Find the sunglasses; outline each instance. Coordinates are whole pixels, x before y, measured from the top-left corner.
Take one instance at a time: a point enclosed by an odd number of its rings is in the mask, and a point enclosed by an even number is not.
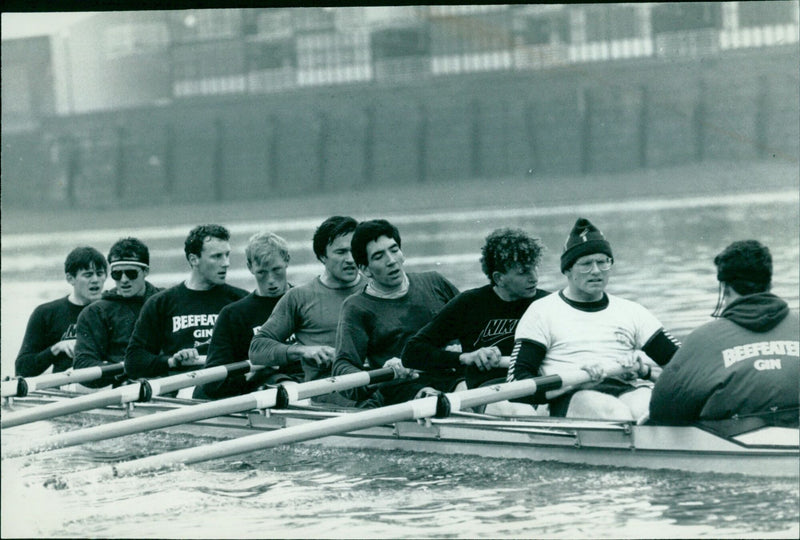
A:
[[[113,280],[118,281],[122,279],[123,274],[130,280],[134,280],[138,278],[140,273],[140,269],[127,269],[123,270],[111,270],[110,274]]]

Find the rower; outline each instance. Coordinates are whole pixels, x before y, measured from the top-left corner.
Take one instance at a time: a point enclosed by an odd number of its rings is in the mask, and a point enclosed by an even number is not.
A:
[[[711,321],[693,331],[656,382],[650,405],[650,420],[659,423],[680,424],[703,420],[715,420],[757,418],[767,424],[798,427],[798,389],[800,385],[800,321],[796,313],[791,312],[786,302],[771,292],[772,258],[768,248],[756,240],[745,240],[732,243],[714,258],[719,286],[718,302]]]
[[[103,285],[106,279],[107,265],[105,257],[93,247],[77,247],[69,253],[64,264],[66,281],[71,285],[72,291],[68,296],[40,305],[34,310],[29,319],[20,350],[15,363],[16,375],[22,377],[32,377],[40,375],[52,366],[54,372],[64,371],[72,367],[75,349],[76,323],[79,315],[85,307],[92,302],[101,298]]]
[[[124,362],[125,352],[138,315],[145,301],[161,290],[145,280],[149,273],[149,249],[140,239],[128,237],[119,240],[111,246],[108,256],[110,274],[115,283],[115,287],[104,293],[101,299],[86,307],[81,313],[77,321],[75,353],[73,368],[79,369]],[[116,381],[113,375],[82,383],[91,388],[100,388]]]
[[[679,346],[654,315],[639,304],[605,292],[614,262],[611,246],[601,231],[588,220],[580,217],[575,223],[566,241],[560,260],[561,271],[568,279],[567,288],[531,304],[521,319],[516,332],[514,349],[508,371],[508,381],[531,378],[540,375],[557,375],[569,370],[582,369],[592,375],[593,383],[558,394],[539,394],[530,399],[535,403],[548,402],[551,416],[637,421],[647,415],[652,383],[644,380],[650,378],[656,362],[659,366],[667,364]],[[606,372],[621,365],[626,368],[636,366],[640,377],[607,377]]]
[[[540,239],[532,236],[520,229],[500,228],[488,235],[481,251],[481,266],[490,284],[460,293],[451,301],[425,326],[410,339],[403,353],[403,365],[422,371],[465,367],[466,384],[469,389],[506,380],[507,366],[500,367],[501,358],[510,356],[513,348],[515,331],[520,318],[532,302],[546,296],[549,292],[538,288],[538,271],[544,247]],[[536,411],[526,404],[512,404],[505,402],[491,404],[486,412],[493,414],[535,415]],[[461,351],[453,351],[446,347],[454,341],[459,343]]]
[[[276,305],[291,286],[287,280],[287,272],[290,256],[286,240],[272,232],[261,232],[254,235],[249,239],[245,252],[247,268],[256,280],[256,289],[245,297],[222,308],[215,324],[208,351],[206,366],[210,367],[230,364],[248,359],[248,353],[253,336],[269,317]],[[217,399],[251,392],[263,384],[274,385],[285,381],[298,382],[302,381],[302,370],[298,362],[279,367],[261,370],[250,375],[240,374],[196,388],[193,397]]]
[[[336,337],[336,349],[333,371],[334,376],[357,372],[370,367],[392,367],[402,381],[386,385],[379,389],[358,388],[345,393],[346,397],[361,402],[359,406],[370,407],[403,402],[429,393],[452,391],[463,378],[463,368],[424,372],[417,375],[402,365],[400,357],[407,340],[432,319],[459,291],[453,284],[436,271],[408,274],[403,269],[404,260],[398,228],[384,219],[360,222],[353,234],[351,244],[353,258],[361,271],[369,280],[364,290],[349,297],[343,302]]]
[[[193,370],[203,365],[209,342],[219,311],[225,306],[247,295],[247,291],[225,283],[230,260],[230,235],[227,229],[219,225],[210,224],[197,226],[191,230],[185,241],[184,250],[190,269],[189,277],[183,282],[156,294],[147,300],[138,316],[125,357],[125,369],[128,377],[135,378],[164,376],[171,372]]]
[[[358,222],[350,216],[332,216],[323,221],[316,230],[312,239],[312,245],[315,256],[323,265],[322,273],[305,284],[291,288],[277,304],[250,343],[249,357],[254,364],[280,369],[299,364],[303,369],[305,382],[330,377],[339,315],[342,303],[349,296],[364,289],[365,282],[353,259],[351,251],[351,239]],[[315,397],[314,401],[339,406],[353,406],[355,402],[335,393]],[[294,336],[293,342],[289,343],[290,336]]]

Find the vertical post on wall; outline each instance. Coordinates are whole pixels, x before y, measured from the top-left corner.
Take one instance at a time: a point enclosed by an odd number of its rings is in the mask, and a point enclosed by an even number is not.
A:
[[[538,137],[536,125],[537,111],[536,104],[528,102],[525,108],[525,123],[530,159],[528,166],[528,170],[532,172],[538,171],[540,158],[539,153]]]
[[[509,112],[511,107],[509,102],[506,98],[500,101],[501,110],[502,142],[502,158],[502,175],[508,175],[511,171],[511,143],[509,139],[511,129],[509,125]]]
[[[317,186],[321,191],[325,189],[326,185],[326,180],[327,150],[329,134],[329,122],[328,115],[324,112],[319,112],[317,116],[318,135],[317,144]]]
[[[707,121],[706,88],[706,83],[702,78],[699,83],[698,92],[698,96],[694,111],[692,120],[694,132],[695,144],[695,160],[699,162],[703,161],[706,156],[706,125]]]
[[[278,147],[280,125],[279,120],[275,114],[270,114],[267,120],[267,131],[268,135],[266,148],[267,160],[268,179],[271,192],[278,193],[280,189],[279,168],[279,145]]]
[[[125,179],[125,136],[126,134],[124,126],[118,125],[116,128],[116,147],[115,180],[115,199],[117,204],[121,204],[124,195]]]
[[[223,186],[224,148],[223,149],[224,140],[223,125],[221,119],[217,118],[214,121],[214,143],[212,169],[213,195],[215,201],[222,201],[223,197]]]
[[[418,127],[417,138],[418,170],[418,181],[424,184],[427,180],[427,155],[428,133],[429,128],[428,124],[427,109],[424,103],[420,103],[418,107]]]
[[[165,140],[164,155],[163,159],[164,163],[164,174],[163,181],[164,191],[169,199],[174,195],[175,183],[175,129],[172,123],[165,124]]]
[[[369,185],[373,184],[375,171],[374,156],[375,132],[375,108],[372,104],[364,108],[365,125],[364,123],[363,176],[363,180],[365,184]]]
[[[638,134],[638,159],[639,167],[644,168],[648,167],[648,148],[650,105],[650,99],[648,87],[643,84],[640,91],[640,104]]]
[[[65,189],[67,202],[70,208],[75,208],[77,204],[76,195],[76,185],[81,166],[81,147],[80,140],[70,134],[65,136],[65,146],[67,150],[66,183]]]
[[[593,104],[590,90],[587,88],[578,94],[579,98],[579,109],[581,116],[581,128],[580,139],[581,143],[580,154],[580,166],[582,174],[587,174],[591,171],[592,151],[592,140]]]
[[[471,127],[470,154],[470,173],[473,178],[479,178],[483,175],[482,152],[481,126],[482,114],[480,101],[476,99],[471,102],[471,115],[472,123]]]
[[[756,156],[759,158],[768,157],[768,129],[770,113],[769,108],[770,104],[769,97],[770,92],[768,79],[764,74],[758,78],[758,93],[756,98],[755,119],[754,118],[755,146]]]

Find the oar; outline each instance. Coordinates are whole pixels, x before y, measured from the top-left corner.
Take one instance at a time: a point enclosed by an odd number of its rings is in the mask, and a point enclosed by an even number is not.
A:
[[[512,399],[534,394],[539,389],[548,391],[590,382],[590,375],[582,370],[567,374],[545,376],[423,398],[384,407],[353,413],[277,430],[171,452],[70,474],[55,481],[55,485],[102,481],[109,478],[185,465],[232,456],[286,444],[300,442],[326,436],[345,434],[351,431],[402,421],[432,417],[446,417],[452,412],[498,401]],[[617,375],[626,370],[621,367],[607,372],[607,376]]]
[[[26,448],[9,448],[4,453],[4,457],[13,457],[50,450],[162,428],[250,410],[285,406],[300,400],[356,387],[388,381],[394,379],[394,372],[390,367],[362,372],[259,391],[244,395],[227,398],[140,417],[123,420],[113,423],[50,436]]]
[[[10,397],[24,397],[30,392],[42,389],[51,388],[68,384],[88,382],[107,376],[121,374],[124,370],[124,363],[109,364],[84,368],[28,378],[20,377],[2,381],[0,385],[0,393],[3,398]]]
[[[138,381],[113,389],[105,390],[72,398],[66,401],[47,404],[26,410],[5,413],[0,419],[0,427],[5,428],[64,415],[112,405],[122,405],[126,403],[138,401],[147,401],[152,397],[192,386],[205,384],[226,379],[230,375],[246,373],[253,370],[260,369],[264,366],[254,366],[247,360],[226,365],[207,368],[156,379]]]

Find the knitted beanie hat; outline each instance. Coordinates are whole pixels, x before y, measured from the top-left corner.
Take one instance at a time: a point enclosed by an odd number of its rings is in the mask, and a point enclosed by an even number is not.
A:
[[[572,267],[576,260],[583,256],[598,253],[603,253],[613,258],[611,247],[602,232],[598,229],[588,220],[584,218],[579,218],[573,227],[566,241],[561,257],[561,272],[563,273],[567,270]]]

